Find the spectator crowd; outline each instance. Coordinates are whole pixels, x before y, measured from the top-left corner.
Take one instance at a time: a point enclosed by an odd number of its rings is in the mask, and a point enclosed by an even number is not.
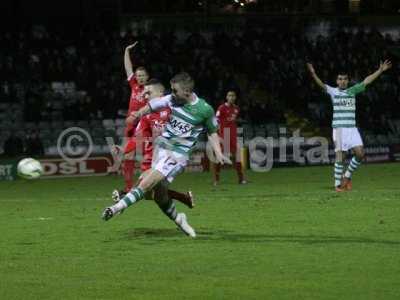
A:
[[[394,68],[375,83],[363,94],[358,97],[357,108],[360,128],[386,131],[388,119],[399,118],[400,104],[400,76],[395,54],[400,44],[400,38],[374,30],[359,30],[342,29],[331,32],[328,36],[319,35],[311,39],[304,31],[280,26],[248,26],[236,31],[230,31],[223,28],[205,31],[191,30],[163,30],[135,35],[130,32],[96,30],[62,31],[42,26],[34,26],[26,30],[8,31],[0,36],[0,103],[19,103],[23,110],[23,121],[28,122],[72,120],[90,120],[123,117],[128,105],[130,91],[123,70],[123,47],[139,39],[140,45],[132,54],[135,65],[144,65],[151,75],[167,83],[174,73],[184,70],[192,74],[196,81],[196,92],[206,99],[215,107],[223,100],[227,89],[237,89],[242,121],[254,124],[272,122],[285,123],[288,113],[306,119],[316,127],[329,127],[331,115],[331,106],[328,98],[313,83],[306,70],[305,63],[311,60],[322,80],[334,86],[338,70],[348,70],[352,83],[358,82],[377,68],[380,60],[387,58],[394,59]]]

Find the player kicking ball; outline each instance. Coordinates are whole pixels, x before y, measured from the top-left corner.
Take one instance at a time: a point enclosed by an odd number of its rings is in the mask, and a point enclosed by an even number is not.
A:
[[[335,147],[334,183],[336,192],[340,192],[353,189],[351,180],[353,172],[359,167],[364,157],[364,152],[362,139],[356,126],[356,95],[364,91],[366,87],[379,77],[382,73],[391,68],[391,62],[386,60],[380,63],[378,70],[368,76],[360,83],[358,83],[349,88],[349,75],[345,72],[340,72],[336,78],[337,87],[335,88],[323,83],[317,75],[312,64],[308,63],[307,67],[317,85],[330,95],[333,107],[333,117],[332,121],[333,135],[333,139]],[[348,150],[352,150],[354,154],[345,172],[343,162],[345,155]]]
[[[198,140],[200,133],[206,129],[211,148],[215,155],[215,161],[222,164],[231,163],[230,159],[224,156],[221,149],[217,132],[217,124],[212,107],[193,92],[194,82],[187,73],[179,73],[171,79],[171,94],[163,97],[153,99],[143,108],[131,115],[132,120],[136,120],[152,112],[167,108],[171,109],[171,115],[162,134],[154,141],[155,145],[151,168],[144,174],[138,185],[129,192],[117,203],[103,210],[102,218],[106,221],[135,203],[144,198],[144,194],[154,189],[155,199],[162,210],[183,232],[192,237],[196,236],[194,229],[189,225],[185,214],[177,212],[174,201],[168,195],[168,186],[178,174],[182,173],[188,161],[190,153]]]
[[[161,134],[165,125],[169,119],[171,111],[167,108],[159,111],[151,113],[141,118],[135,129],[135,137],[130,138],[123,150],[118,146],[114,146],[118,153],[123,153],[124,157],[128,154],[134,152],[142,154],[141,171],[142,174],[151,168],[151,165],[153,153],[153,140]],[[161,82],[155,79],[152,79],[145,83],[143,93],[147,104],[147,101],[164,96],[165,87]],[[190,208],[194,208],[194,198],[192,192],[182,193],[168,189],[168,195],[172,198],[182,203]],[[116,204],[129,191],[121,190],[114,190],[111,197]],[[128,122],[132,122],[132,118],[128,118]],[[146,197],[146,199],[152,199],[152,195],[151,197]]]

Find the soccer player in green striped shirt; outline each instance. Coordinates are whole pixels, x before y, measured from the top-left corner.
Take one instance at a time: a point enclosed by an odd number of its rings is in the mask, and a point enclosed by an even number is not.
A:
[[[335,154],[334,177],[335,190],[339,192],[352,189],[351,179],[352,173],[356,170],[361,163],[364,157],[363,143],[356,125],[356,95],[364,91],[367,85],[371,84],[375,80],[385,71],[391,68],[391,62],[387,60],[381,63],[377,71],[366,77],[363,81],[348,88],[349,80],[349,76],[345,71],[338,74],[336,79],[337,87],[335,88],[323,83],[316,73],[312,64],[308,63],[307,67],[317,85],[330,95],[333,107],[333,117],[332,121],[333,135],[333,139],[335,146]],[[343,162],[345,154],[348,150],[352,150],[355,154],[352,158],[345,172]]]
[[[102,217],[106,221],[136,202],[144,198],[145,193],[154,189],[156,199],[164,199],[164,207],[159,206],[188,236],[195,237],[195,231],[187,222],[185,213],[177,213],[174,202],[169,198],[167,187],[178,174],[182,173],[199,136],[203,131],[207,131],[209,142],[214,153],[216,163],[231,163],[230,158],[223,156],[217,132],[218,127],[213,108],[204,100],[200,98],[193,92],[194,82],[188,73],[179,73],[171,79],[171,94],[163,97],[150,100],[147,105],[138,111],[132,113],[130,117],[134,121],[149,113],[169,107],[171,111],[170,119],[166,125],[163,132],[154,142],[154,149],[151,169],[142,175],[139,183],[116,204],[104,210]]]

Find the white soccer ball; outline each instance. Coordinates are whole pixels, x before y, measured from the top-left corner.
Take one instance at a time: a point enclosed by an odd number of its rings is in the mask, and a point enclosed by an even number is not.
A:
[[[18,163],[17,170],[19,176],[26,179],[34,179],[38,178],[42,175],[43,171],[43,167],[39,161],[32,158],[26,158],[24,159],[23,159]]]

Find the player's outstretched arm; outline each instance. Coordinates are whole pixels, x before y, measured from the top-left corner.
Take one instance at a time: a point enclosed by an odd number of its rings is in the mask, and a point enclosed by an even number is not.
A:
[[[309,71],[314,80],[318,86],[322,88],[325,92],[327,91],[327,87],[326,86],[321,80],[316,73],[314,68],[312,64],[311,63],[307,63],[307,68]]]
[[[137,40],[136,42],[130,45],[125,48],[124,59],[124,65],[127,77],[128,79],[133,73],[133,67],[132,62],[130,56],[130,49],[134,48],[138,43]]]
[[[207,136],[213,151],[214,151],[216,162],[216,163],[223,164],[232,164],[231,160],[227,157],[223,155],[222,150],[220,144],[219,137],[217,133],[213,133]]]
[[[150,113],[151,113],[152,110],[149,104],[147,104],[139,110],[137,111],[132,112],[127,118],[126,120],[126,124],[132,124],[138,121],[141,117]]]
[[[373,73],[365,78],[363,82],[365,84],[363,85],[368,85],[372,83],[375,80],[385,71],[391,68],[392,65],[390,61],[388,60],[383,61],[385,62],[380,62],[380,67]]]
[[[155,98],[150,101],[143,107],[140,110],[132,112],[127,118],[126,120],[126,124],[132,124],[140,120],[143,116],[155,111],[158,111],[169,106],[171,98],[171,94],[162,97],[156,98]]]

